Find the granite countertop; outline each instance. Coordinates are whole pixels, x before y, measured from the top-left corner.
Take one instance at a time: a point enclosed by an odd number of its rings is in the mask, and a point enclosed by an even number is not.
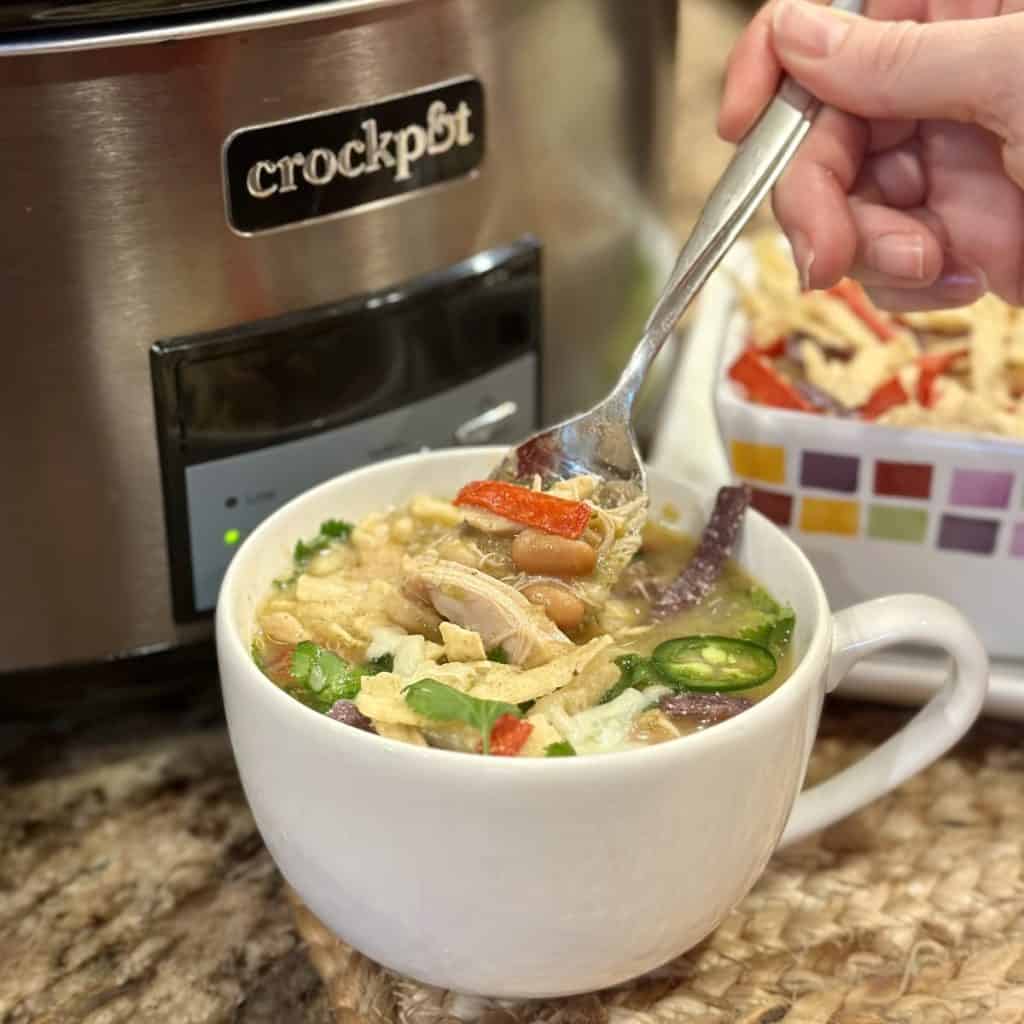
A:
[[[0,1024],[163,1024],[331,1022],[326,993],[296,932],[283,884],[262,844],[242,794],[222,720],[219,692],[212,681],[183,705],[103,716],[98,721],[7,724],[0,729]],[[714,139],[713,124],[723,55],[748,9],[718,0],[687,0],[683,8],[681,154],[687,154],[675,196],[678,225],[684,230],[728,155],[728,147]]]
[[[323,988],[296,933],[282,881],[263,846],[245,802],[222,720],[219,691],[211,678],[180,703],[89,721],[6,725],[0,733],[0,1020],[5,1024],[163,1024],[279,1024],[332,1022]]]

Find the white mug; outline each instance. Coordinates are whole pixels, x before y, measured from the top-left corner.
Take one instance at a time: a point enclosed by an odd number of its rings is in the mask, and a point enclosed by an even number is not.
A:
[[[498,449],[461,449],[414,455],[349,473],[298,497],[266,520],[241,546],[225,575],[217,610],[217,649],[230,737],[247,798],[265,843],[282,873],[311,910],[338,936],[383,966],[423,982],[467,994],[509,998],[554,997],[601,989],[636,977],[687,951],[712,931],[753,886],[779,843],[800,839],[880,797],[939,757],[966,732],[979,713],[988,681],[987,653],[957,610],[930,597],[898,596],[869,601],[833,615],[809,561],[784,534],[756,513],[748,513],[736,558],[745,569],[796,612],[796,669],[778,690],[739,716],[697,734],[638,751],[554,759],[487,758],[402,744],[342,725],[305,707],[265,678],[249,657],[256,610],[271,584],[289,564],[293,544],[331,517],[355,520],[422,492],[450,497],[464,482],[485,476],[503,453]],[[800,794],[824,698],[857,659],[882,647],[909,642],[938,646],[951,654],[955,668],[944,688],[895,736],[837,777]],[[649,478],[654,514],[668,501],[683,511],[683,528],[698,533],[714,501],[713,489],[701,493],[656,471]]]

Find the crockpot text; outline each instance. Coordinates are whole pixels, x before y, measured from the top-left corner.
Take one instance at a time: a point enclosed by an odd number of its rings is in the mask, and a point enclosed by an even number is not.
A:
[[[348,140],[337,149],[320,147],[271,160],[256,161],[246,174],[246,189],[253,198],[261,199],[298,190],[300,178],[311,186],[325,186],[339,176],[352,179],[384,170],[391,171],[395,183],[411,179],[413,165],[424,157],[441,155],[456,147],[467,147],[475,138],[469,125],[472,112],[465,100],[450,112],[444,100],[436,100],[429,106],[425,124],[411,124],[395,131],[381,131],[375,118],[370,118],[361,124],[362,136]]]

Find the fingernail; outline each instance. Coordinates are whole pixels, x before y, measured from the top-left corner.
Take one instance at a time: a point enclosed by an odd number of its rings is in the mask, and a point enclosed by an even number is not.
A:
[[[875,239],[869,244],[864,261],[874,270],[887,276],[907,280],[921,280],[924,276],[924,244],[919,236],[908,234],[888,234]]]
[[[809,240],[802,231],[794,230],[790,235],[790,242],[793,252],[793,256],[798,272],[801,291],[806,292],[811,290],[810,283],[810,274],[815,258],[813,249]]]
[[[933,286],[940,289],[947,298],[967,302],[975,301],[988,291],[988,280],[981,268],[975,267],[948,259],[943,271]]]
[[[829,10],[803,0],[779,0],[773,14],[773,34],[776,45],[782,54],[802,57],[821,58],[831,55],[838,49],[849,30],[850,25],[847,19]]]

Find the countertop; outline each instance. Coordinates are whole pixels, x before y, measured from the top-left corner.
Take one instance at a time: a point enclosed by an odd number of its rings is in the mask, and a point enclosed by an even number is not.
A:
[[[84,721],[55,721],[5,726],[0,733],[0,1020],[5,1024],[164,1024],[279,1024],[332,1022],[321,983],[296,933],[282,881],[264,849],[244,799],[223,724],[219,693],[212,679],[189,694],[186,701]]]
[[[325,991],[296,932],[281,879],[263,847],[244,799],[223,726],[217,689],[212,681],[184,706],[167,706],[76,723],[62,720],[4,726],[0,733],[0,1022],[48,1024],[177,1024],[327,1022],[332,1020]],[[684,230],[729,152],[713,136],[713,122],[723,56],[749,9],[717,0],[686,0],[683,7],[680,161],[675,210]]]

